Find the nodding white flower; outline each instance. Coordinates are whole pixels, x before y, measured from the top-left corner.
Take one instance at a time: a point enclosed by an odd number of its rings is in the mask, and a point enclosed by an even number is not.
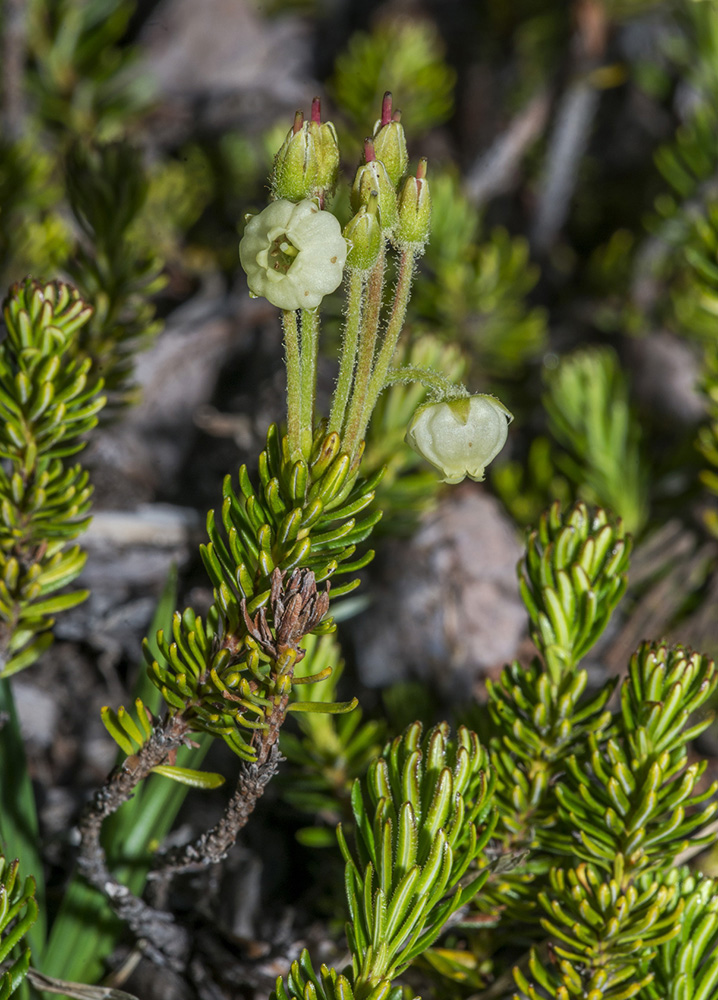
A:
[[[428,403],[418,408],[409,424],[405,441],[443,475],[443,482],[454,484],[460,482],[467,476],[476,481],[483,481],[486,465],[497,455],[506,442],[509,424],[513,418],[509,410],[496,398],[490,395],[481,394],[442,402]]]
[[[250,292],[255,296],[262,296],[282,310],[311,309],[317,307],[324,296],[337,288],[341,282],[347,254],[347,244],[338,221],[333,215],[320,209],[315,201],[306,199],[297,203],[281,199],[271,203],[259,214],[250,218],[239,246],[240,261],[247,275]]]

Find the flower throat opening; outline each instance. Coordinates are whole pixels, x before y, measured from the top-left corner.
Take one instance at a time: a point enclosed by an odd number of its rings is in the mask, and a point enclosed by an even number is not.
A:
[[[285,232],[273,241],[270,247],[269,254],[272,269],[282,274],[287,274],[299,252],[289,240]]]

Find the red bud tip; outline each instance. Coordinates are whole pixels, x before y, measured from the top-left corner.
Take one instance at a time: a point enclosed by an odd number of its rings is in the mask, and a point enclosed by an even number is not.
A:
[[[364,145],[364,155],[365,163],[373,162],[376,158],[374,147],[374,143],[372,138],[366,138]]]
[[[426,177],[428,161],[426,157],[422,157],[419,161],[416,173],[416,179],[423,179]]]
[[[382,103],[381,118],[381,126],[388,124],[392,119],[392,93],[388,91],[384,95]]]
[[[318,124],[321,124],[321,101],[320,97],[314,97],[312,101],[311,110],[311,121]]]
[[[391,121],[398,123],[401,121],[401,117],[402,113],[401,110],[397,110],[393,112]]]
[[[295,114],[294,122],[292,128],[293,134],[296,134],[302,129],[304,118],[303,112],[299,109]]]

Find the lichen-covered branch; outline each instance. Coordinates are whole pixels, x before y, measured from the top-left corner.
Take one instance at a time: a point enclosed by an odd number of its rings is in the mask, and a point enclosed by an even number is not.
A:
[[[78,866],[88,881],[107,896],[115,912],[139,938],[145,939],[148,956],[160,964],[169,964],[178,971],[185,967],[188,953],[188,933],[176,924],[172,915],[149,906],[118,881],[109,870],[105,851],[100,838],[103,822],[131,798],[136,788],[151,772],[153,768],[166,762],[175,751],[187,741],[187,724],[181,716],[175,716],[166,723],[155,728],[152,735],[136,755],[130,757],[115,769],[84,810],[79,823],[81,846]]]
[[[269,783],[277,772],[282,759],[276,742],[270,749],[266,760],[261,763],[242,763],[236,790],[229,802],[224,814],[218,823],[190,844],[166,852],[160,856],[161,865],[148,876],[153,879],[166,878],[176,874],[200,870],[223,860],[236,841],[239,831],[245,826]]]

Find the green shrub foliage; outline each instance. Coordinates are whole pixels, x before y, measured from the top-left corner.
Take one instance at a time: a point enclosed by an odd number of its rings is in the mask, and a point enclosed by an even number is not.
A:
[[[6,463],[0,466],[0,502],[2,509],[0,599],[0,642],[3,677],[29,666],[52,641],[51,628],[56,613],[78,604],[88,595],[83,590],[58,593],[77,577],[85,561],[81,549],[72,543],[88,524],[91,492],[86,471],[69,459],[85,446],[83,437],[95,424],[106,399],[100,394],[102,382],[90,374],[91,362],[79,348],[80,333],[93,311],[71,286],[58,282],[44,284],[29,279],[12,287],[2,309],[8,334],[0,346],[0,409],[4,422],[0,443],[0,454]]]

